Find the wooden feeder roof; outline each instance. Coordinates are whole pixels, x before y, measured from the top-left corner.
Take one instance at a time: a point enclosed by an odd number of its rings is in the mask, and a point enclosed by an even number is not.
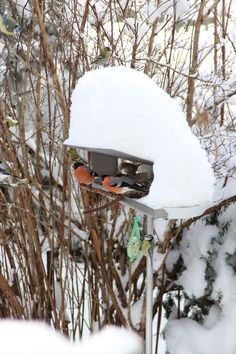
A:
[[[139,162],[143,164],[152,165],[153,165],[153,162],[152,161],[143,159],[139,157],[121,152],[121,151],[103,148],[97,148],[80,146],[72,145],[68,144],[67,145],[65,141],[65,145],[72,147],[79,148],[77,149],[85,150],[89,152],[93,152],[105,155],[112,156],[116,158],[118,158],[126,160]]]

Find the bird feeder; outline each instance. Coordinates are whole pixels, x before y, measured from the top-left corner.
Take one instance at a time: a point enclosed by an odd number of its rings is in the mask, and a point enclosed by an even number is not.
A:
[[[173,203],[161,204],[144,203],[145,198],[135,199],[125,196],[121,196],[119,202],[142,213],[147,216],[147,234],[154,235],[154,221],[159,218],[172,219],[192,218],[200,215],[212,205],[211,194],[213,179],[208,163],[197,139],[192,135],[181,110],[172,99],[151,80],[146,75],[131,69],[118,67],[96,70],[88,73],[80,79],[72,97],[70,137],[65,141],[65,145],[88,151],[91,156],[91,168],[101,175],[116,175],[118,170],[118,159],[138,162],[142,164],[142,171],[147,174],[149,180],[154,177],[155,186],[161,186],[158,191],[163,197],[170,188],[170,174],[174,173]],[[145,354],[152,354],[153,288],[153,268],[151,252],[147,257],[146,266],[146,325]],[[178,203],[178,198],[184,194],[188,196],[195,190],[194,200],[200,200],[200,203],[193,203],[187,198],[187,203]],[[163,173],[159,184],[158,177],[158,160],[162,165],[160,169]],[[149,158],[152,154],[154,149],[157,155],[155,161]],[[174,165],[176,166],[175,171],[170,168]],[[170,151],[168,143],[173,145]],[[198,190],[202,196],[198,199]],[[183,179],[189,184],[183,184]]]

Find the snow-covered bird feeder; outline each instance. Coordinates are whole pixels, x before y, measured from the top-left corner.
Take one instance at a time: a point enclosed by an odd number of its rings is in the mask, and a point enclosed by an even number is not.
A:
[[[66,145],[78,147],[92,152],[92,167],[98,174],[111,174],[117,172],[117,158],[137,161],[149,165],[153,165],[154,178],[148,195],[142,199],[128,201],[127,198],[123,199],[133,207],[141,208],[145,213],[155,218],[162,217],[173,219],[193,217],[201,214],[212,202],[214,177],[211,167],[207,160],[206,153],[201,147],[199,141],[192,133],[187,123],[184,115],[178,103],[154,83],[149,77],[142,73],[126,67],[110,67],[87,72],[79,81],[72,95],[71,116],[69,138],[65,141]]]
[[[187,123],[179,104],[160,88],[149,77],[142,73],[126,67],[110,67],[87,72],[79,81],[72,95],[71,117],[69,137],[65,142],[66,145],[82,148],[92,153],[92,167],[98,174],[117,174],[117,158],[139,162],[151,168],[154,177],[148,194],[140,199],[133,199],[123,196],[121,202],[148,215],[148,233],[153,235],[153,222],[155,218],[181,219],[194,217],[202,214],[213,202],[213,194],[214,176],[205,152],[201,147],[199,141],[192,133]],[[152,261],[150,255],[147,259],[146,334],[146,354],[152,354],[152,308],[153,280]]]

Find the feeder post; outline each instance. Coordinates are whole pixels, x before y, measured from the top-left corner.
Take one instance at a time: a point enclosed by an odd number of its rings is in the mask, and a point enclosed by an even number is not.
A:
[[[145,354],[152,354],[152,335],[153,329],[152,331],[153,317],[153,271],[152,256],[152,252],[150,252],[148,256],[147,258],[146,256],[146,327],[145,350]],[[153,227],[153,217],[149,215],[147,215],[147,233],[153,235],[154,228]]]

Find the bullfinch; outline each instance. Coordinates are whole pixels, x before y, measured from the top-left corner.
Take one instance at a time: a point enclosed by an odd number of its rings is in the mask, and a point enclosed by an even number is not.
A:
[[[95,171],[94,171],[88,166],[87,166],[81,162],[76,162],[73,164],[74,174],[74,175],[76,179],[80,184],[89,185],[93,182],[97,175]]]
[[[148,191],[147,187],[137,182],[126,176],[119,176],[115,177],[111,176],[105,176],[103,177],[102,178],[102,184],[104,188],[108,191],[112,193],[118,194],[122,194],[127,193],[133,191],[137,191],[148,192]]]

